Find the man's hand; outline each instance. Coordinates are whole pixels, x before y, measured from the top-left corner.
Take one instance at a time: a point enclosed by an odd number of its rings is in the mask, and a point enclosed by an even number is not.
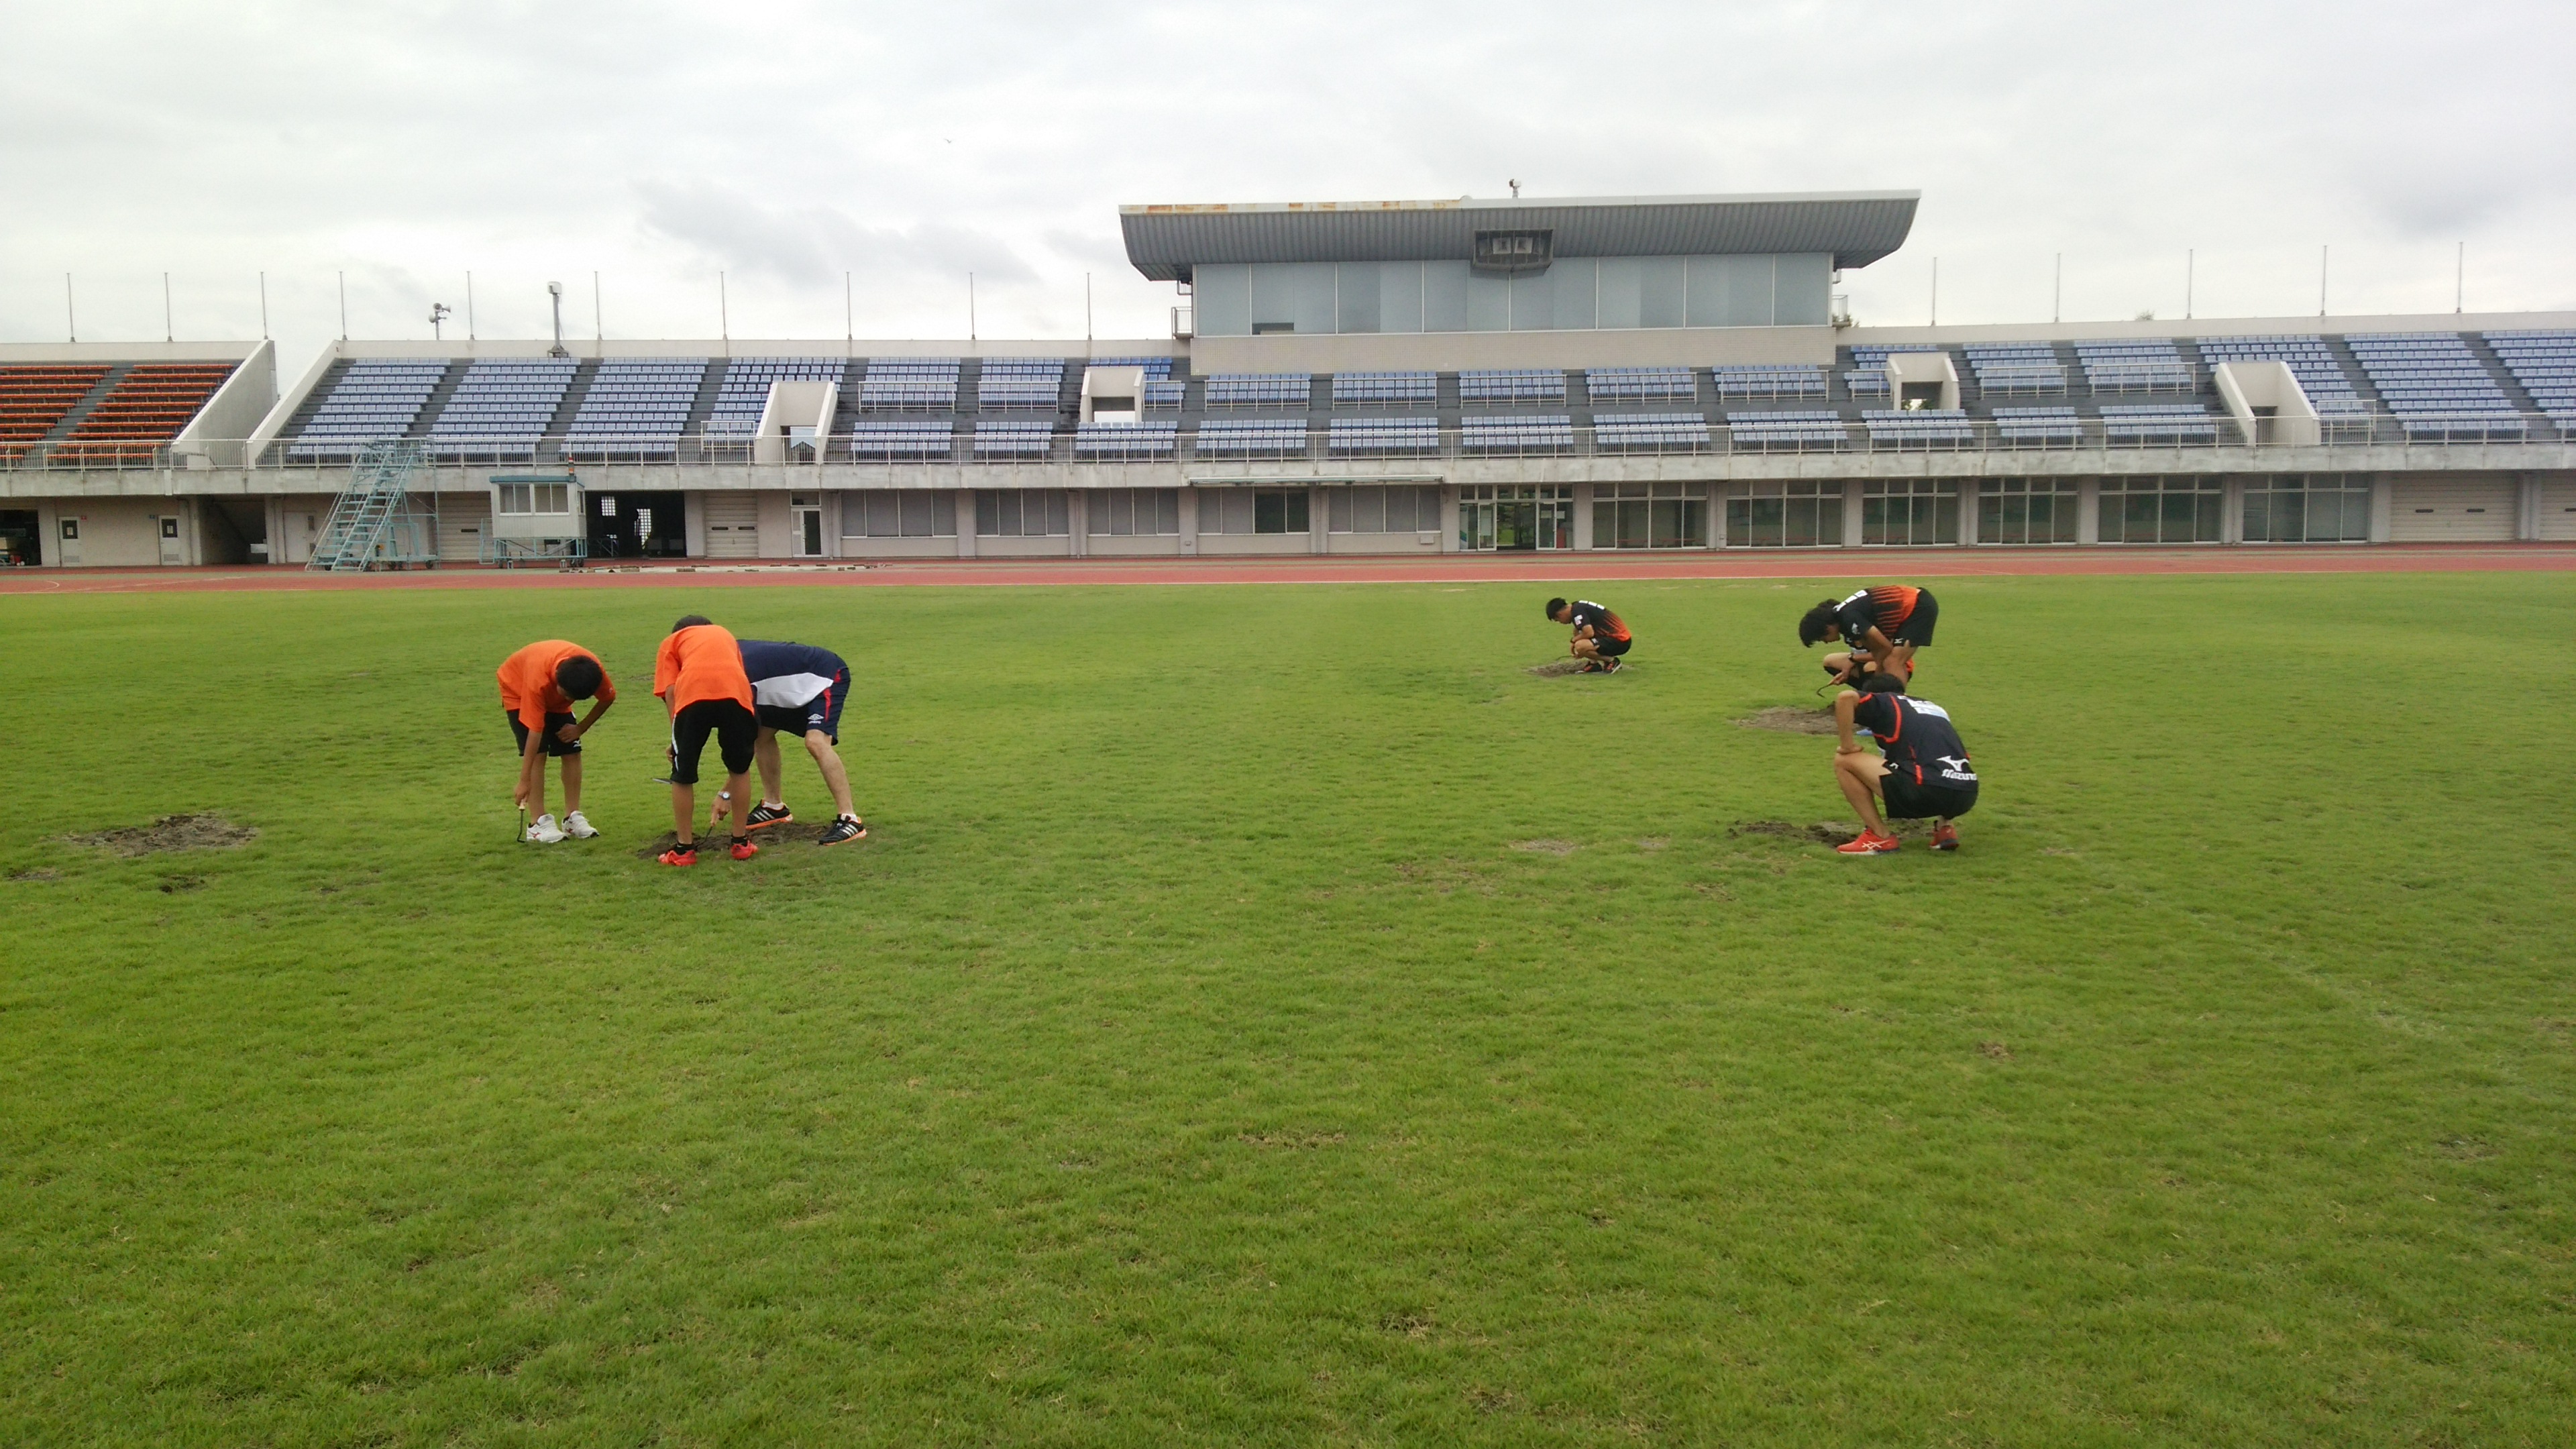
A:
[[[587,723],[576,722],[560,727],[556,733],[559,740],[566,743],[578,742],[586,730]]]

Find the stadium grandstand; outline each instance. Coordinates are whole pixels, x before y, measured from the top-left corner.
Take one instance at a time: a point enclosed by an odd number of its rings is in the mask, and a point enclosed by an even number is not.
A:
[[[1119,218],[1132,265],[1177,289],[1168,336],[1154,339],[807,343],[694,339],[600,344],[338,341],[283,388],[269,344],[0,347],[0,541],[13,565],[493,561],[504,535],[548,538],[593,558],[939,558],[1894,547],[2222,545],[2576,539],[2576,314],[2463,314],[1925,327],[1854,326],[1837,285],[1905,244],[1918,197],[1889,193],[1125,207]],[[368,498],[400,498],[424,522],[401,548],[361,539]],[[560,501],[561,517],[512,517],[528,497]],[[575,485],[526,491],[532,475]]]

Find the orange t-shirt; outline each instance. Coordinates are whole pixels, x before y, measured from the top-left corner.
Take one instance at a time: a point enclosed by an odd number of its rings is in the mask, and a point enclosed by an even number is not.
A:
[[[502,702],[532,731],[543,730],[545,715],[571,713],[574,702],[555,686],[555,671],[565,659],[579,657],[598,662],[596,655],[569,641],[551,640],[531,644],[510,655],[497,672]],[[613,703],[617,695],[603,667],[600,685],[593,698],[601,705]]]
[[[698,625],[679,630],[665,638],[657,656],[653,694],[667,698],[673,715],[693,704],[707,700],[732,699],[749,711],[754,709],[753,691],[743,665],[738,642],[730,632],[716,625]]]

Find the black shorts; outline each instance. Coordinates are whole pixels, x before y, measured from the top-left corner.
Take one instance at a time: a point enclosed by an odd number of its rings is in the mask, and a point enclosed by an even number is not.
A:
[[[1917,785],[1903,767],[1892,767],[1880,780],[1884,815],[1892,819],[1958,818],[1972,810],[1977,800],[1976,786]]]
[[[579,739],[567,743],[559,737],[559,729],[577,722],[570,713],[548,713],[544,718],[543,754],[559,758],[577,756],[582,752]],[[528,730],[516,711],[505,709],[505,714],[513,731],[519,756],[525,758],[528,742]]]
[[[1938,612],[1937,602],[1929,590],[1918,590],[1914,607],[1903,621],[1887,633],[1891,643],[1927,647],[1932,643]]]
[[[801,704],[790,706],[760,705],[755,712],[760,726],[784,732],[799,738],[814,730],[821,730],[833,745],[838,745],[838,723],[849,692],[849,676],[846,669],[839,672],[824,692]]]
[[[674,785],[694,785],[698,780],[698,769],[705,744],[711,732],[717,739],[721,758],[729,776],[749,773],[753,763],[757,723],[754,713],[732,699],[699,700],[680,710],[672,721],[673,762],[669,778]]]
[[[1629,639],[1612,639],[1596,636],[1591,640],[1598,654],[1605,657],[1615,657],[1623,655],[1629,651],[1633,641]]]

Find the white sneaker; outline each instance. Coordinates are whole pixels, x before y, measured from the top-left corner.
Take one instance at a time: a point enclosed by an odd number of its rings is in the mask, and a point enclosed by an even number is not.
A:
[[[559,829],[551,813],[540,816],[527,830],[523,838],[526,842],[551,844],[560,842],[566,838],[564,831]]]
[[[599,832],[587,821],[581,812],[575,810],[565,817],[562,827],[564,834],[577,839],[588,839],[597,836]]]

